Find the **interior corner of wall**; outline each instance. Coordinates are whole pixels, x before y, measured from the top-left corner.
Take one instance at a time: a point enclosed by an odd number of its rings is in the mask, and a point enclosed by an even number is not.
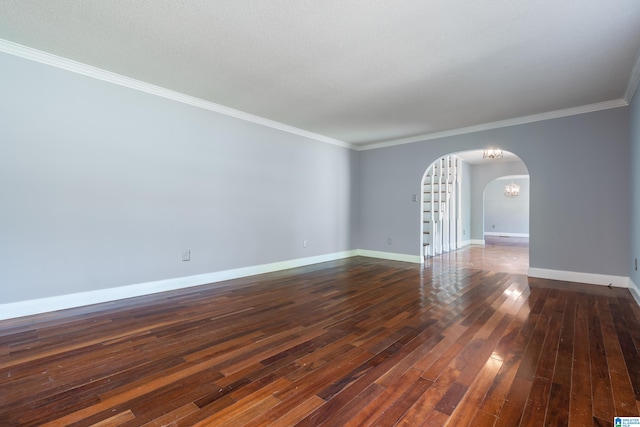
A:
[[[629,279],[629,289],[637,304],[640,306],[640,287],[635,283],[631,277]]]

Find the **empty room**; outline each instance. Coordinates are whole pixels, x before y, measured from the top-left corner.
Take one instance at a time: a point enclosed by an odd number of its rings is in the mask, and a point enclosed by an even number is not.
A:
[[[481,1],[198,1],[0,0],[0,426],[625,426],[640,425],[640,272],[640,3],[636,0],[537,2]]]

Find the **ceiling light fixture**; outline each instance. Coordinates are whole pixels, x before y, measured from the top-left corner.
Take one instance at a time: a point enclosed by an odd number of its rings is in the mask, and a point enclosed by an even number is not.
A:
[[[512,182],[512,183],[505,186],[504,195],[509,198],[514,198],[519,196],[520,192],[520,186]]]
[[[490,149],[483,150],[483,159],[496,159],[503,158],[503,152],[501,149],[489,148]]]

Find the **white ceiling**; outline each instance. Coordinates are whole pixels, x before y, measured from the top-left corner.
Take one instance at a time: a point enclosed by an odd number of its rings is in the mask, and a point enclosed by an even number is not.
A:
[[[640,0],[549,0],[527,1],[499,0],[474,1],[466,0],[137,0],[0,0],[0,38],[142,81],[360,147],[388,141],[409,141],[415,137],[554,112],[596,109],[629,103],[640,78]]]

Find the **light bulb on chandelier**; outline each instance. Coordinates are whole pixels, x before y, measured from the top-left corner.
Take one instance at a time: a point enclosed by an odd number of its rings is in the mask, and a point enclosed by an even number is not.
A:
[[[495,148],[488,148],[490,149],[483,150],[483,159],[498,159],[503,158],[503,150]]]
[[[513,198],[518,197],[520,193],[520,186],[512,182],[512,183],[509,184],[505,186],[504,194],[506,197]]]

